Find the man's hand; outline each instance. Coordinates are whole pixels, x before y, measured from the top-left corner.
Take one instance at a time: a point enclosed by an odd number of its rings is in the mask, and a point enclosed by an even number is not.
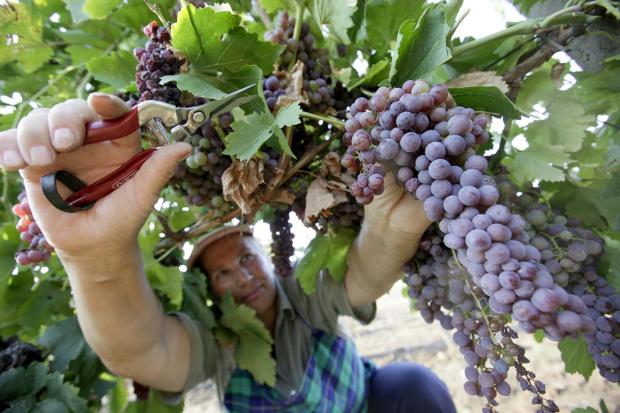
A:
[[[365,206],[364,217],[364,230],[382,238],[386,238],[386,242],[393,241],[397,243],[413,240],[418,240],[431,223],[426,214],[423,207],[423,202],[416,199],[401,186],[397,185],[392,173],[387,173],[384,182],[384,192],[380,195],[376,196],[370,204]]]
[[[365,209],[364,220],[359,234],[349,251],[348,258],[348,267],[345,277],[345,283],[350,303],[355,306],[372,302],[385,293],[401,276],[402,266],[415,254],[421,237],[432,222],[427,218],[421,201],[415,199],[401,187],[396,184],[392,174],[387,174],[384,183],[384,193],[376,197]]]
[[[161,148],[145,163],[135,176],[124,185],[95,204],[93,208],[77,213],[62,212],[50,204],[41,191],[40,178],[44,175],[62,169],[70,172],[88,184],[112,172],[141,150],[139,130],[121,139],[87,145],[83,145],[86,123],[101,119],[112,119],[123,115],[129,109],[123,101],[113,96],[98,93],[90,96],[88,101],[73,99],[59,104],[50,109],[36,109],[21,120],[17,128],[0,132],[0,166],[10,170],[18,170],[22,176],[33,215],[47,240],[56,250],[60,257],[83,258],[91,259],[106,254],[121,253],[136,243],[136,237],[158,198],[161,189],[173,174],[177,163],[192,150],[187,143],[179,143]],[[66,198],[66,188],[60,186],[61,195]]]

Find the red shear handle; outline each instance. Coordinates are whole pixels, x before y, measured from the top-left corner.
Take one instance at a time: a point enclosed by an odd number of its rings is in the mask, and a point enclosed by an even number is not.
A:
[[[90,144],[106,140],[112,140],[124,137],[139,129],[138,106],[134,106],[131,110],[124,115],[118,118],[110,120],[95,121],[86,125],[86,135],[84,144]]]

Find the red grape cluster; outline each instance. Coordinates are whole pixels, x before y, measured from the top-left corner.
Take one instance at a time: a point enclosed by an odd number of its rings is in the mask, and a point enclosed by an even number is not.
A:
[[[581,226],[581,222],[575,218],[568,218],[557,211],[540,202],[540,192],[532,187],[517,197],[515,187],[504,175],[498,177],[498,185],[502,193],[502,199],[513,203],[513,208],[527,218],[526,229],[533,245],[539,249],[546,270],[553,275],[555,282],[582,300],[585,305],[579,307],[579,314],[587,313],[592,320],[587,320],[585,337],[589,345],[589,350],[603,378],[615,383],[620,382],[620,296],[612,286],[596,272],[596,261],[603,252],[603,240],[592,231]],[[565,323],[577,320],[577,315],[564,311]],[[528,331],[533,331],[536,327],[528,323],[522,323],[521,327]]]
[[[15,255],[16,262],[21,265],[26,265],[37,264],[49,260],[54,249],[47,241],[33,217],[25,191],[18,195],[19,203],[14,205],[12,209],[13,213],[19,217],[16,227],[20,233],[21,240],[29,244],[29,248],[19,250]]]
[[[134,49],[134,54],[139,62],[136,69],[136,80],[139,93],[141,94],[140,101],[149,100],[157,100],[175,104],[179,103],[181,96],[181,92],[176,86],[174,82],[162,85],[160,83],[162,76],[178,74],[184,61],[176,56],[169,46],[170,39],[170,35],[166,28],[159,25],[154,21],[143,28],[144,33],[149,39],[143,49],[142,47]]]
[[[550,412],[558,411],[554,402],[544,398],[545,385],[535,378],[535,374],[524,367],[529,361],[525,356],[525,350],[513,341],[518,337],[516,332],[508,326],[509,318],[504,315],[495,314],[488,311],[488,299],[479,287],[473,283],[467,271],[442,241],[442,237],[437,227],[433,226],[422,238],[415,256],[404,268],[410,296],[415,300],[415,306],[427,323],[437,320],[445,330],[456,330],[452,336],[466,362],[464,390],[469,394],[487,398],[487,404],[482,412],[488,413],[497,411],[493,408],[498,405],[497,395],[509,396],[511,388],[506,379],[510,366],[514,367],[521,388],[534,394],[532,403],[540,406],[541,411]]]
[[[270,223],[270,228],[272,237],[271,252],[273,257],[272,261],[275,267],[275,271],[278,276],[284,278],[292,275],[292,267],[290,257],[294,255],[295,251],[293,245],[294,234],[292,232],[292,227],[289,221],[290,208],[286,206],[283,208],[277,208],[274,214],[274,218]]]
[[[338,106],[335,98],[331,75],[332,71],[329,59],[329,53],[327,49],[316,48],[316,40],[310,31],[310,26],[306,23],[302,23],[300,38],[294,39],[295,18],[289,17],[288,12],[283,12],[277,17],[275,30],[265,33],[265,39],[286,46],[285,50],[280,57],[280,64],[285,67],[291,64],[295,58],[303,63],[303,91],[307,95],[310,110],[326,114],[330,109]],[[286,88],[287,84],[280,84],[282,80],[275,76],[271,76],[265,80],[270,83],[265,85],[265,97],[270,108],[274,105],[277,98],[276,94]]]

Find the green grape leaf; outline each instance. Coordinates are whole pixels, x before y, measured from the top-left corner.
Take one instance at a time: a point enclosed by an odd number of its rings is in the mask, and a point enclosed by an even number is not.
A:
[[[15,251],[18,250],[20,241],[18,233],[13,222],[8,222],[0,226],[0,284],[3,280],[2,277],[8,277],[16,265],[14,257]]]
[[[103,56],[90,60],[85,66],[95,79],[109,84],[117,88],[124,88],[134,80],[135,76],[136,59],[130,51],[120,50],[121,51],[111,53],[109,56]]]
[[[393,53],[390,71],[390,84],[399,85],[410,79],[415,80],[423,77],[448,60],[451,55],[446,43],[449,27],[446,23],[444,13],[440,5],[436,4],[427,7],[427,8],[417,22],[411,19],[404,21],[399,28],[395,49]]]
[[[472,108],[478,111],[485,111],[491,113],[499,114],[507,118],[517,119],[526,114],[516,106],[500,89],[495,86],[472,86],[466,87],[450,88],[450,92],[459,106]]]
[[[532,145],[524,151],[515,151],[514,157],[506,157],[502,161],[509,169],[514,182],[520,185],[526,182],[537,179],[555,182],[562,181],[566,178],[563,170],[552,165],[562,165],[569,160],[569,156],[564,152],[562,147],[546,146],[539,146]]]
[[[69,45],[66,49],[70,56],[73,64],[78,65],[99,57],[103,54],[103,50],[93,47],[90,45]]]
[[[239,160],[245,160],[249,159],[259,150],[263,143],[267,142],[275,134],[278,140],[281,151],[293,156],[292,152],[281,129],[283,126],[292,126],[300,122],[299,116],[301,110],[298,102],[294,102],[280,109],[274,118],[270,112],[258,113],[253,113],[232,123],[233,132],[226,137],[226,147],[224,154],[236,156]]]
[[[606,11],[617,19],[620,20],[620,9],[619,9],[611,4],[610,1],[606,0],[595,0],[598,5],[604,8],[605,8]]]
[[[205,50],[210,44],[220,40],[221,36],[240,24],[240,17],[228,12],[217,12],[213,8],[207,7],[198,9],[194,6],[190,4],[178,13],[177,21],[171,28],[172,46],[181,52],[193,63],[200,61],[205,54]]]
[[[601,413],[609,413],[609,410],[605,403],[603,399],[600,399],[599,404],[599,405],[601,409]]]
[[[95,19],[103,19],[107,17],[111,12],[123,3],[123,0],[85,0],[83,4],[82,9],[90,18]]]
[[[340,228],[334,235],[330,237],[329,250],[325,262],[325,266],[328,270],[331,277],[338,282],[343,282],[347,267],[347,256],[351,245],[356,235],[354,231],[350,229]]]
[[[0,375],[0,402],[11,401],[28,395],[32,393],[36,393],[42,389],[46,382],[47,368],[43,363],[36,362],[30,364],[27,368],[21,367],[7,370]]]
[[[119,377],[117,379],[113,389],[108,395],[109,399],[109,405],[110,413],[123,413],[127,405],[128,401],[129,393],[125,385],[123,378]]]
[[[568,373],[577,373],[582,375],[588,381],[595,368],[595,364],[590,353],[589,354],[587,343],[583,337],[579,337],[575,339],[568,337],[562,340],[557,346],[560,350],[562,359],[565,364],[565,371]]]
[[[184,409],[184,401],[176,405],[170,405],[163,402],[160,397],[159,392],[155,391],[149,391],[149,395],[147,400],[137,400],[129,403],[123,413],[182,413]]]
[[[309,0],[307,6],[317,24],[320,26],[326,25],[330,32],[343,43],[348,44],[349,38],[346,31],[353,26],[352,16],[354,12],[354,9],[347,0]]]
[[[200,270],[193,269],[186,272],[184,276],[183,291],[183,300],[181,310],[182,311],[201,323],[205,328],[210,329],[215,326],[215,319],[211,310],[207,305],[207,299],[208,295],[206,277]]]
[[[603,256],[603,260],[607,267],[607,274],[606,278],[609,284],[613,286],[618,291],[620,291],[620,234],[616,233],[617,238],[612,237],[613,233],[607,233],[604,238],[605,242],[605,252]]]
[[[529,141],[535,141],[541,144],[560,146],[564,148],[566,152],[574,152],[579,150],[585,137],[586,129],[590,126],[594,126],[596,122],[594,115],[586,115],[583,108],[580,103],[565,94],[561,93],[557,98],[550,102],[547,110],[549,114],[547,119],[536,121],[528,125],[526,135]]]
[[[263,324],[256,316],[254,310],[246,305],[239,305],[235,304],[230,294],[226,294],[222,299],[220,305],[222,312],[222,316],[219,321],[220,325],[236,333],[239,337],[235,350],[235,359],[239,368],[249,371],[258,383],[264,383],[272,387],[275,385],[275,361],[271,355],[271,347],[273,343],[273,339]]]
[[[377,51],[377,55],[381,56],[388,50],[396,39],[400,28],[403,22],[410,19],[417,22],[424,10],[425,2],[419,1],[413,2],[409,0],[367,0],[365,10],[365,25],[361,26],[357,41],[363,39],[367,39],[368,47]],[[361,36],[365,32],[367,36]]]
[[[173,231],[180,231],[182,230],[194,222],[196,219],[195,213],[191,210],[184,210],[181,208],[173,210],[168,218],[168,223]]]
[[[317,235],[310,243],[307,248],[305,254],[295,269],[295,276],[306,294],[312,294],[315,290],[318,277],[320,272],[324,266],[325,261],[329,252],[329,239],[325,236],[321,235]]]
[[[271,13],[283,10],[295,10],[296,0],[261,0],[261,4],[268,13]]]
[[[74,24],[77,24],[89,19],[89,16],[83,11],[84,0],[63,0],[67,9],[70,13]]]
[[[260,41],[255,33],[249,33],[240,27],[236,27],[227,33],[222,39],[209,44],[201,58],[194,61],[190,60],[199,70],[211,72],[226,70],[234,72],[240,69],[246,65],[258,65],[265,74],[271,72],[276,61],[284,48],[283,46],[264,41]]]
[[[54,359],[50,365],[53,370],[64,373],[72,360],[76,359],[80,355],[87,345],[85,341],[76,317],[74,316],[67,319],[49,326],[39,341],[39,343],[51,351],[54,355]]]
[[[588,408],[576,408],[571,411],[571,413],[597,413],[599,412],[595,409],[591,407],[586,407]]]
[[[218,87],[217,81],[211,76],[202,75],[188,72],[177,75],[162,76],[160,84],[166,84],[175,81],[177,87],[181,90],[190,92],[194,95],[208,99],[219,99],[225,96],[227,93],[220,90]]]
[[[620,174],[616,173],[612,173],[609,177],[601,182],[601,188],[599,198],[598,205],[602,213],[605,217],[611,229],[614,231],[620,232],[620,210],[617,205],[620,205]]]
[[[453,27],[464,0],[448,0],[445,9],[446,22],[452,27]]]

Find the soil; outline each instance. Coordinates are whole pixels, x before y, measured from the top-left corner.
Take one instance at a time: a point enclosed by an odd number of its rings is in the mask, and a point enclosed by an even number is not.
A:
[[[423,364],[432,369],[448,386],[459,413],[480,412],[483,406],[482,399],[468,395],[463,391],[464,375],[463,370],[465,365],[457,346],[452,342],[451,333],[444,330],[436,323],[427,325],[418,313],[410,311],[408,299],[402,296],[402,284],[397,284],[389,293],[379,299],[376,319],[366,327],[349,317],[343,317],[341,321],[353,338],[360,354],[373,360],[380,366],[396,361],[409,361]],[[538,344],[531,335],[521,334],[518,342],[525,347],[527,356],[531,361],[528,366],[547,387],[547,396],[555,401],[561,412],[570,412],[574,409],[592,407],[600,412],[599,403],[603,398],[610,413],[620,413],[620,387],[605,381],[596,370],[587,382],[581,375],[567,374],[556,343],[546,340]],[[218,412],[219,408],[213,384],[209,382],[195,388],[187,395],[184,413]],[[499,411],[511,413],[534,412],[535,408],[530,403],[532,397],[530,393],[521,391],[511,371],[509,379],[513,392],[509,397],[498,396]]]

